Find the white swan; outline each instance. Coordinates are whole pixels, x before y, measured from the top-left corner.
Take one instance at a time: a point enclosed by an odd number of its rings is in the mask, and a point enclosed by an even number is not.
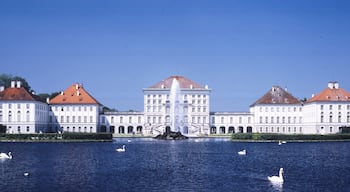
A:
[[[125,152],[125,145],[123,145],[122,148],[117,148],[116,151],[119,152]]]
[[[280,168],[279,172],[279,176],[268,176],[268,180],[269,180],[274,183],[282,183],[284,182],[283,175],[284,171],[283,168]]]
[[[237,153],[240,155],[246,155],[246,150],[245,149],[240,151]]]
[[[8,154],[4,153],[0,153],[0,159],[12,159],[12,155],[11,152],[8,152]]]

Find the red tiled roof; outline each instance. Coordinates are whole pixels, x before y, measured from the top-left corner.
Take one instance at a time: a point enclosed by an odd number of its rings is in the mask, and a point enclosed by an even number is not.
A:
[[[74,84],[72,85],[60,94],[50,100],[50,104],[97,104],[102,105],[94,98],[79,84]]]
[[[5,101],[3,100],[14,101],[35,101],[46,102],[39,97],[28,92],[25,88],[21,87],[20,88],[14,87],[10,87],[1,92],[0,93],[0,100]]]
[[[284,89],[278,86],[273,86],[272,89],[267,92],[264,96],[259,99],[253,104],[250,106],[253,106],[259,104],[299,104],[301,103],[299,100]]]
[[[148,88],[166,89],[170,89],[174,78],[178,81],[180,88],[184,89],[185,88],[192,89],[190,88],[197,89],[204,89],[204,87],[193,81],[182,76],[171,76],[166,79],[161,81],[154,85]]]
[[[348,101],[349,103],[350,99],[350,93],[345,90],[341,88],[330,88],[328,87],[315,96],[312,97],[306,101],[306,103],[317,102],[332,102],[341,101],[341,102]]]

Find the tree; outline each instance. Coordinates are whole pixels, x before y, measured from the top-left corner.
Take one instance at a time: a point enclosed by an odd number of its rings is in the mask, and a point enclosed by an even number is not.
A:
[[[26,80],[26,79],[23,78],[19,76],[14,76],[7,74],[0,74],[0,87],[1,85],[7,88],[11,86],[11,81],[21,81],[21,86],[25,88],[27,91],[31,93],[35,91],[33,90],[32,90],[29,84]]]

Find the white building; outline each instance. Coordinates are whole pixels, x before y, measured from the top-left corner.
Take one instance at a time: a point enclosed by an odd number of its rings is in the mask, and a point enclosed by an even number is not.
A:
[[[0,124],[6,126],[6,133],[33,133],[48,132],[49,112],[49,107],[47,103],[43,101],[37,96],[33,94],[28,92],[25,88],[22,87],[20,81],[12,81],[10,87],[6,89],[3,87],[0,88]]]
[[[305,102],[303,109],[303,125],[304,133],[311,134],[327,134],[338,133],[341,127],[350,127],[350,93],[339,87],[339,82],[329,82],[327,88],[322,91],[318,94],[313,96]]]
[[[251,133],[253,130],[254,121],[254,117],[252,113],[248,112],[212,112],[210,116],[211,120],[210,125],[211,125],[210,134],[223,134],[242,133]]]
[[[176,131],[180,130],[183,134],[192,135],[208,135],[210,130],[210,94],[211,90],[206,86],[202,86],[182,76],[171,76],[166,79],[161,81],[150,87],[143,89],[144,97],[144,132],[147,134],[156,135],[164,132],[167,130],[172,130]],[[176,113],[172,112],[173,98],[172,100],[171,90],[174,80],[179,84],[179,96],[176,100]]]
[[[55,97],[51,99],[49,103],[52,111],[51,116],[52,121],[50,126],[53,132],[86,132],[90,133],[101,132],[106,132],[107,130],[103,127],[100,126],[100,115],[103,111],[103,106],[94,98],[87,92],[81,84],[76,83],[72,85],[64,91]]]
[[[278,86],[272,86],[272,88],[264,95],[254,103],[250,107],[250,112],[253,116],[254,120],[254,123],[252,132],[259,133],[271,133],[294,134],[302,134],[304,130],[302,124],[303,120],[302,113],[302,102],[288,92],[284,89]]]
[[[144,113],[142,112],[138,112],[130,111],[128,112],[105,112],[102,116],[101,114],[101,119],[100,121],[102,126],[106,127],[107,132],[119,134],[143,134],[144,132],[143,127],[144,129]]]
[[[330,82],[326,89],[302,103],[285,89],[278,86],[273,86],[260,98],[251,105],[249,112],[210,112],[210,96],[211,90],[206,86],[202,86],[182,76],[171,76],[147,88],[143,88],[144,112],[103,112],[103,106],[86,91],[81,84],[74,84],[49,101],[49,105],[39,99],[36,95],[29,93],[21,86],[21,82],[12,82],[9,88],[0,87],[0,124],[5,125],[7,133],[68,132],[109,132],[117,134],[136,134],[148,136],[154,136],[169,131],[181,131],[184,135],[195,136],[203,136],[213,134],[254,133],[301,134],[331,134],[340,132],[341,127],[350,127],[350,93],[340,88],[338,82]],[[173,82],[179,85],[174,89]]]

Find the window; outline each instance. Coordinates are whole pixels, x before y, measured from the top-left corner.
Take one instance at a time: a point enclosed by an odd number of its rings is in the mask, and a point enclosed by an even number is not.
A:
[[[341,123],[341,113],[339,111],[338,119],[338,123]]]
[[[21,112],[19,110],[17,113],[17,121],[20,122],[21,120]]]
[[[67,116],[66,118],[66,122],[69,123],[70,121],[69,117],[71,116]]]
[[[224,123],[224,117],[221,117],[221,123]]]
[[[333,127],[330,127],[330,133],[334,132],[333,131]]]
[[[263,119],[263,117],[260,117],[259,120],[260,123],[262,123]]]
[[[129,123],[132,123],[132,117],[129,117]]]
[[[277,122],[275,123],[280,123],[280,117],[278,116],[276,120]]]
[[[120,117],[120,123],[123,123],[123,117]]]
[[[12,120],[12,112],[10,110],[8,116],[8,121],[11,122]],[[9,103],[9,105],[10,105],[10,104]]]
[[[28,104],[26,104],[26,109],[29,109],[30,107],[30,105]]]
[[[242,121],[242,117],[239,117],[239,122],[241,125]]]
[[[274,123],[274,117],[271,117],[271,123]]]
[[[21,104],[18,103],[17,105],[17,109],[21,109]]]
[[[265,123],[268,123],[268,117],[265,117]]]
[[[333,105],[329,105],[329,110],[332,110],[333,109]]]
[[[342,106],[340,105],[338,105],[338,110],[341,110]]]
[[[28,125],[26,128],[27,133],[28,132],[30,131],[30,127]]]

